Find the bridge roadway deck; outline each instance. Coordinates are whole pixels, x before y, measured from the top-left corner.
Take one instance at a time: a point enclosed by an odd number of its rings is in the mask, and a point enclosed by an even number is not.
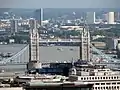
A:
[[[12,63],[0,64],[0,66],[13,65],[25,65],[29,62],[24,62],[18,63],[20,62],[16,63]],[[93,63],[95,64],[99,64],[104,65],[107,64],[105,65],[110,64],[108,65],[112,64],[116,65],[120,65],[120,62],[101,62],[99,63]],[[50,63],[42,63],[43,66],[48,65],[50,65]],[[51,63],[52,63],[52,62],[51,61]]]

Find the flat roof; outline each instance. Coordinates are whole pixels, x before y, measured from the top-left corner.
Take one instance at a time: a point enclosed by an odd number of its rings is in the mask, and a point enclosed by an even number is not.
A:
[[[43,86],[62,86],[60,85],[65,86],[81,86],[92,85],[94,84],[83,82],[46,82],[39,81],[35,82],[30,82],[26,84],[26,86],[30,87],[28,86],[33,87],[37,87],[40,86],[38,87]]]

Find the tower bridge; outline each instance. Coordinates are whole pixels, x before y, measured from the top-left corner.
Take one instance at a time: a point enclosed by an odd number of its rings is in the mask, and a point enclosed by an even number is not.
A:
[[[27,64],[29,61],[29,45],[26,45],[22,50],[18,52],[14,55],[13,56],[8,58],[1,61],[0,60],[0,65],[5,65],[12,64],[10,65],[14,64],[12,65],[17,64]],[[120,64],[120,60],[113,58],[105,54],[91,44],[91,47],[92,51],[96,52],[98,55],[97,57],[99,58],[103,58],[103,60],[104,62],[100,62],[103,64],[105,62],[110,64]]]
[[[63,43],[67,44],[72,43],[79,43],[80,45],[80,55],[79,55],[81,60],[86,60],[90,61],[91,57],[90,51],[92,50],[93,51],[97,53],[98,53],[99,56],[96,57],[100,59],[102,58],[103,60],[100,62],[98,63],[105,64],[120,64],[120,61],[109,56],[105,54],[98,49],[93,46],[90,42],[90,36],[88,28],[83,28],[83,32],[81,34],[80,40],[65,39],[51,40],[41,40],[39,39],[39,35],[37,30],[36,28],[36,24],[34,20],[32,20],[30,21],[31,25],[31,29],[32,27],[30,34],[30,41],[29,45],[28,45],[20,51],[11,57],[8,58],[4,60],[0,61],[0,65],[7,65],[12,64],[10,65],[19,64],[27,64],[27,68],[38,68],[40,66],[39,59],[40,59],[39,56],[39,43],[47,44],[48,43],[50,44]]]

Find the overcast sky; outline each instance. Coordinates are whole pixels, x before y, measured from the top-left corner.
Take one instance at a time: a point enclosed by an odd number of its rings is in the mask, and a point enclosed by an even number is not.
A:
[[[120,8],[120,0],[0,0],[0,8]]]

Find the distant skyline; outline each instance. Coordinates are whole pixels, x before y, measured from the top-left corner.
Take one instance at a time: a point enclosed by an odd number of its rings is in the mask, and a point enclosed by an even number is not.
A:
[[[120,0],[0,0],[0,8],[120,8]]]

